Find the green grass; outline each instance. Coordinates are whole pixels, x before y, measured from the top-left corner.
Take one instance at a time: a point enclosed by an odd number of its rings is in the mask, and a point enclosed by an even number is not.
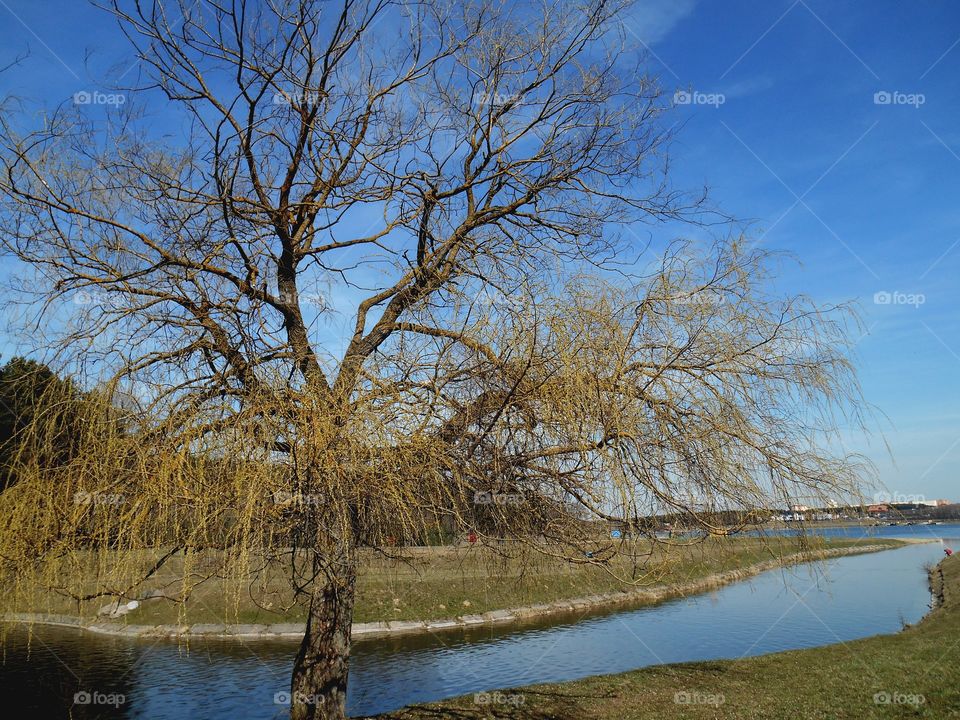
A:
[[[405,549],[403,559],[390,559],[371,553],[363,557],[358,583],[354,621],[363,622],[386,620],[432,620],[631,589],[604,568],[586,564],[570,564],[535,554],[510,558],[474,546],[425,548]],[[184,604],[163,600],[150,601],[125,617],[132,624],[212,623],[266,623],[299,622],[305,619],[305,607],[294,603],[283,566],[276,564],[251,577],[213,577],[193,588]],[[758,539],[742,537],[731,539],[711,539],[687,548],[637,547],[641,551],[650,553],[636,569],[637,584],[642,587],[665,586],[696,580],[715,573],[746,567],[780,556],[794,554],[801,549],[795,539],[779,538]],[[76,604],[58,595],[36,591],[21,596],[11,611],[77,614]],[[182,560],[176,557],[156,575],[146,587],[164,589],[169,596],[181,592]],[[898,541],[873,539],[867,541],[846,539],[825,540],[814,547],[834,548],[867,545],[899,546]],[[635,573],[629,559],[621,556],[609,565],[622,577]],[[81,614],[90,618],[108,599],[102,598],[81,604]],[[149,566],[153,556],[144,556],[142,564]],[[519,548],[499,548],[517,553]]]
[[[743,720],[788,718],[793,719],[960,718],[960,556],[944,560],[934,575],[934,587],[941,586],[944,603],[921,622],[894,635],[880,636],[814,649],[779,653],[734,661],[706,662],[658,666],[618,675],[592,677],[580,681],[504,690],[499,704],[478,705],[471,696],[381,716],[383,720],[402,720],[500,718],[507,720],[668,720],[693,718]],[[894,699],[890,704],[877,704],[875,697]],[[701,701],[697,703],[676,702],[685,697]]]
[[[356,622],[387,619],[408,619],[429,620],[614,592],[630,588],[604,569],[590,565],[572,565],[540,557],[511,560],[484,557],[478,552],[467,549],[442,557],[419,558],[412,566],[400,565],[365,574],[359,583]],[[796,553],[801,549],[794,540],[761,541],[749,539],[730,541],[710,540],[699,546],[655,551],[640,568],[639,586],[668,585],[691,581],[719,572],[746,567],[782,555]],[[624,557],[611,563],[621,577],[631,573],[630,563]],[[829,547],[854,546],[858,541],[840,540],[827,543]]]

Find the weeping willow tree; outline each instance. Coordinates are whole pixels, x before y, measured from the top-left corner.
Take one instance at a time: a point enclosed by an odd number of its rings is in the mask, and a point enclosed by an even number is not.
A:
[[[859,419],[860,396],[848,353],[845,313],[769,292],[770,258],[733,240],[674,244],[650,258],[634,242],[630,224],[697,219],[702,199],[673,191],[667,176],[660,90],[618,31],[631,6],[620,2],[397,4],[374,0],[201,3],[157,1],[111,8],[145,71],[145,82],[118,107],[63,106],[30,128],[31,116],[8,103],[2,117],[0,244],[28,270],[16,298],[35,311],[34,338],[91,390],[74,455],[60,464],[41,461],[56,432],[55,411],[36,413],[16,457],[18,482],[0,495],[0,568],[6,588],[45,583],[75,597],[123,597],[177,554],[198,559],[183,581],[192,583],[209,557],[241,574],[259,561],[282,563],[308,617],[292,678],[293,718],[344,717],[351,624],[359,554],[440,528],[514,542],[556,557],[602,565],[635,545],[610,542],[604,525],[668,512],[709,533],[724,533],[715,513],[850,497],[861,479],[861,463],[836,451],[838,424]],[[63,579],[91,578],[82,593]]]

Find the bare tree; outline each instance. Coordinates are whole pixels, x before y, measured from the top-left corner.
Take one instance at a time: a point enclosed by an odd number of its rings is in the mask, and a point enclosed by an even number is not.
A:
[[[23,468],[14,494],[4,492],[4,571],[15,574],[77,544],[81,525],[106,553],[164,545],[169,552],[215,548],[238,555],[291,545],[291,579],[310,604],[292,681],[294,718],[343,718],[358,551],[443,519],[457,528],[526,540],[542,552],[601,565],[617,550],[588,519],[635,521],[644,514],[670,511],[711,532],[713,509],[753,509],[791,498],[855,492],[859,467],[829,450],[836,414],[857,409],[859,398],[839,317],[803,299],[765,296],[767,257],[729,240],[705,247],[678,243],[640,272],[630,224],[697,217],[701,199],[673,191],[667,175],[660,91],[618,33],[626,2],[391,2],[387,0],[122,3],[110,7],[150,79],[97,122],[88,107],[57,107],[37,129],[25,131],[11,108],[3,115],[2,242],[8,252],[35,270],[20,297],[36,303],[38,322],[72,369],[102,380],[106,405],[121,386],[129,395],[127,423],[91,424],[90,457],[65,468]],[[121,483],[137,500],[119,517],[79,515],[64,504],[79,482],[106,488]]]

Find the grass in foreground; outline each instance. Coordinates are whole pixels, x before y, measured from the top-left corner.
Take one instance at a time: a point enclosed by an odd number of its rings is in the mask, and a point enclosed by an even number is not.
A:
[[[693,718],[752,720],[771,719],[960,718],[960,556],[945,560],[934,573],[934,587],[942,588],[943,604],[918,624],[895,634],[807,650],[786,652],[733,661],[718,661],[657,666],[618,675],[594,677],[568,683],[525,687],[486,696],[500,703],[478,706],[473,695],[381,716],[381,720],[403,720],[500,718],[506,720],[667,720]]]
[[[363,622],[386,620],[434,620],[630,589],[603,568],[590,565],[573,565],[537,554],[523,558],[506,558],[472,547],[409,548],[401,561],[371,554],[364,558],[358,583],[354,621]],[[195,587],[184,605],[166,600],[152,600],[126,616],[126,622],[136,624],[213,623],[275,623],[304,621],[305,609],[293,604],[283,567],[271,565],[255,578],[212,578]],[[640,586],[674,585],[796,553],[802,549],[796,538],[774,537],[763,539],[740,537],[722,540],[715,538],[684,548],[638,547],[639,554],[650,553],[638,570]],[[41,612],[77,615],[76,604],[63,597],[37,591],[15,610],[22,612]],[[164,589],[169,596],[179,592],[182,566],[176,558],[150,581],[149,588]],[[814,549],[873,545],[900,546],[898,541],[873,538],[867,540],[808,538]],[[624,555],[610,564],[622,576],[631,574],[630,559]],[[100,598],[83,604],[82,614],[88,618],[110,599]]]

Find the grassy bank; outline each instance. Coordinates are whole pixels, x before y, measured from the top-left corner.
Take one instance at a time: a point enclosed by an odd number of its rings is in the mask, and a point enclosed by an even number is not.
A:
[[[733,661],[707,662],[658,666],[618,675],[600,676],[569,683],[526,687],[478,697],[471,696],[382,716],[382,720],[402,720],[498,718],[513,720],[620,720],[702,718],[721,719],[908,718],[960,718],[960,556],[945,560],[932,574],[932,586],[943,602],[921,622],[896,634],[806,650],[787,652]]]
[[[643,561],[635,568],[628,557],[617,558],[606,568],[588,564],[569,564],[537,554],[509,557],[475,547],[414,548],[405,551],[399,560],[372,554],[364,556],[358,583],[355,623],[388,620],[434,620],[632,589],[616,577],[636,575],[638,587],[677,585],[796,553],[803,549],[795,538],[745,538],[713,539],[689,547],[635,546]],[[213,577],[194,587],[184,603],[153,599],[124,617],[132,624],[219,623],[271,623],[299,622],[305,619],[304,607],[294,604],[282,566],[270,565],[251,577]],[[77,604],[61,596],[37,591],[23,598],[11,611],[77,615]],[[181,590],[182,561],[175,558],[149,581],[148,587],[175,597]],[[865,544],[897,547],[901,542],[872,538],[868,540],[810,538],[810,549],[857,547]],[[100,598],[81,604],[80,614],[90,618],[108,599]],[[517,548],[499,548],[514,556]]]

